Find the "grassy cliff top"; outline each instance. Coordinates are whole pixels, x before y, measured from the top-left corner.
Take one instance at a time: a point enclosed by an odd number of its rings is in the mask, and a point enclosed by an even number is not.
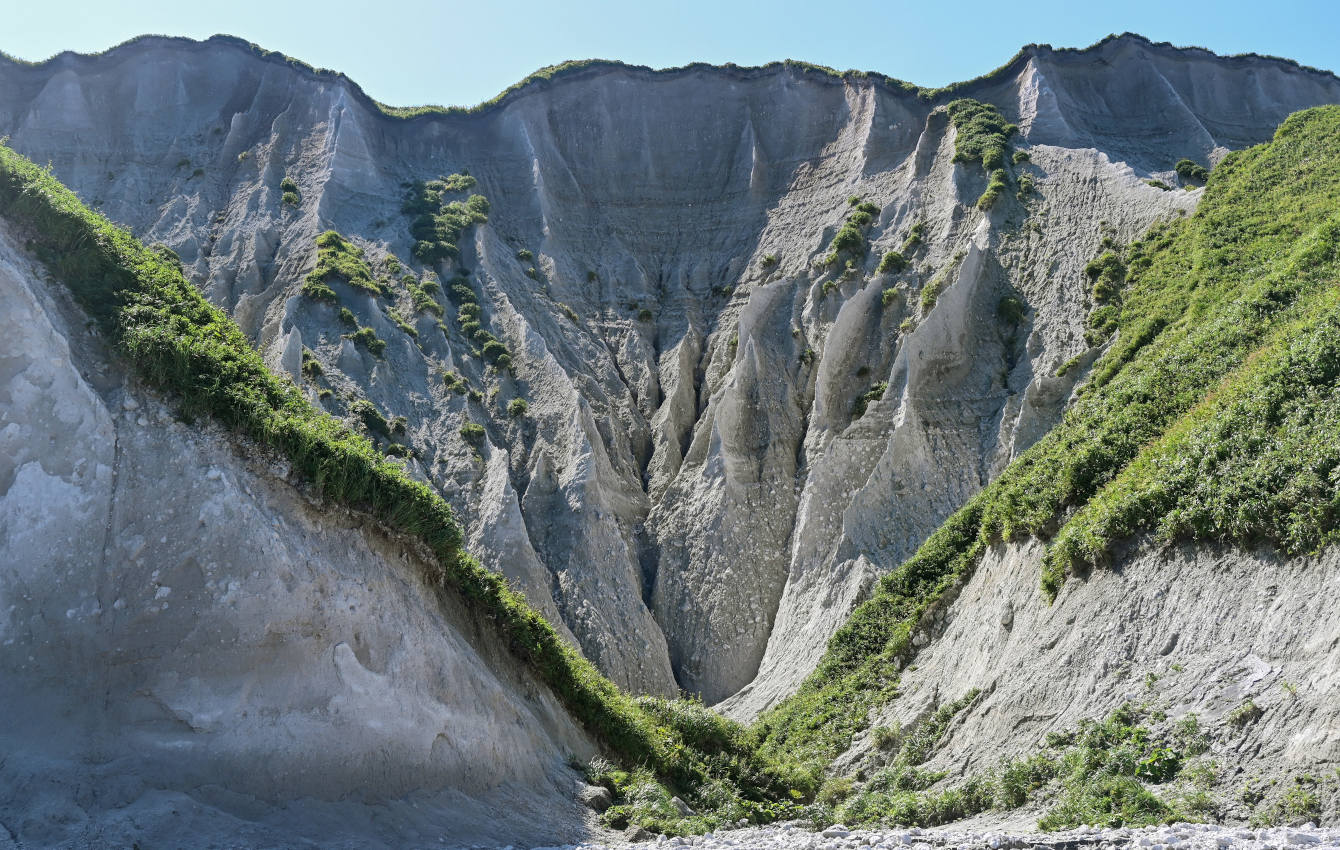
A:
[[[190,49],[220,46],[239,49],[262,60],[285,65],[308,77],[341,83],[372,110],[395,119],[479,115],[501,107],[520,96],[542,90],[553,84],[611,72],[629,72],[652,77],[671,77],[707,72],[744,79],[786,73],[810,79],[841,84],[874,85],[892,93],[935,105],[1001,82],[1019,71],[1035,56],[1049,56],[1065,61],[1087,61],[1100,58],[1108,49],[1129,43],[1166,54],[1216,59],[1225,62],[1267,62],[1303,73],[1318,74],[1334,79],[1334,73],[1302,65],[1292,59],[1254,54],[1220,55],[1202,47],[1180,47],[1129,32],[1110,35],[1085,48],[1056,48],[1046,44],[1028,44],[1000,66],[977,77],[941,87],[925,87],[874,71],[845,70],[789,59],[758,66],[720,65],[698,62],[678,67],[659,69],[607,59],[571,60],[540,68],[488,100],[472,106],[421,105],[404,107],[384,104],[368,96],[358,84],[340,72],[317,67],[234,36],[220,34],[203,41],[182,37],[161,35],[140,35],[99,53],[79,54],[67,51],[39,62],[30,62],[0,52],[0,61],[36,69],[114,57],[155,45],[174,45]]]

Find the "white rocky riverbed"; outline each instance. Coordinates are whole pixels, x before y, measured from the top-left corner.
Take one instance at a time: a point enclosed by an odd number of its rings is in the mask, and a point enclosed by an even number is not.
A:
[[[981,831],[900,829],[878,830],[850,830],[838,825],[817,833],[797,825],[785,824],[683,838],[656,837],[644,843],[667,847],[689,846],[711,850],[730,848],[736,850],[773,848],[791,850],[855,850],[859,848],[896,848],[976,850],[987,848],[1035,848],[1039,850],[1061,850],[1065,848],[1143,848],[1150,850],[1216,850],[1220,848],[1250,848],[1254,850],[1281,848],[1340,848],[1340,828],[1317,828],[1311,824],[1300,827],[1258,829],[1204,824],[1176,824],[1158,827],[1101,829],[1089,827],[1046,833],[1000,830]],[[556,848],[551,850],[575,850],[607,846],[595,843]]]

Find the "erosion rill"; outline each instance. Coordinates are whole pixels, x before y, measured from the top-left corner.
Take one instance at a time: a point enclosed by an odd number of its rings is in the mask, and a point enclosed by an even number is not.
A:
[[[549,68],[474,110],[385,108],[347,79],[231,39],[141,38],[94,57],[65,54],[36,65],[0,58],[0,131],[11,148],[0,163],[0,564],[0,738],[0,845],[234,840],[549,842],[591,834],[578,791],[610,824],[685,833],[788,817],[929,825],[971,818],[1054,827],[1202,819],[1265,823],[1336,819],[1340,755],[1336,527],[1340,110],[1340,79],[1282,60],[1173,48],[1126,34],[1079,51],[1030,45],[1001,70],[942,91],[798,64],[657,71],[598,61]]]

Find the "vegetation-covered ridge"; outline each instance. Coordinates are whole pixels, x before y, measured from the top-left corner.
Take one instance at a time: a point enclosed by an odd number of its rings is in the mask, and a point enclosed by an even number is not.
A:
[[[433,555],[426,579],[434,586],[460,595],[481,619],[493,625],[508,649],[537,675],[613,757],[719,814],[700,816],[701,828],[712,828],[722,817],[766,819],[778,813],[771,801],[787,796],[778,770],[759,756],[755,742],[744,729],[693,703],[632,699],[601,675],[591,663],[558,637],[553,627],[498,575],[485,569],[462,549],[462,532],[444,498],[383,456],[368,439],[311,405],[294,383],[271,372],[231,318],[210,304],[184,276],[176,256],[165,249],[147,249],[129,233],[86,207],[48,172],[0,144],[0,214],[23,232],[32,251],[73,294],[142,379],[173,397],[183,416],[208,416],[235,433],[279,452],[318,498],[367,514],[393,531],[417,538]],[[328,239],[346,261],[363,259],[336,236]]]
[[[1283,123],[1270,143],[1229,155],[1213,172],[1196,215],[1157,226],[1142,241],[1114,252],[1093,270],[1105,285],[1103,327],[1114,334],[1062,422],[945,522],[908,561],[887,576],[831,640],[823,660],[797,693],[760,719],[758,731],[766,755],[820,774],[867,724],[871,710],[896,695],[899,672],[915,652],[911,639],[925,616],[947,603],[992,544],[1030,536],[1050,542],[1042,579],[1048,593],[1058,592],[1068,572],[1101,565],[1114,544],[1139,534],[1276,546],[1286,553],[1307,553],[1340,537],[1340,242],[1340,106],[1298,112]]]
[[[750,76],[771,74],[783,71],[838,81],[870,83],[935,105],[992,84],[1020,71],[1034,56],[1048,54],[1063,58],[1082,58],[1114,42],[1129,41],[1150,49],[1182,54],[1197,53],[1226,62],[1261,61],[1278,63],[1300,72],[1335,77],[1334,72],[1303,65],[1292,59],[1253,53],[1222,55],[1200,46],[1179,47],[1168,42],[1154,42],[1140,35],[1129,32],[1107,36],[1086,48],[1055,48],[1047,44],[1027,44],[1003,64],[975,78],[937,87],[921,86],[874,71],[840,70],[799,60],[774,61],[760,66],[718,65],[698,62],[679,67],[657,69],[608,59],[571,60],[538,69],[491,98],[473,106],[426,105],[403,107],[387,105],[368,96],[358,84],[341,72],[316,67],[278,51],[272,51],[232,35],[219,34],[202,41],[176,36],[146,34],[132,38],[99,53],[79,54],[67,51],[42,61],[27,61],[0,51],[0,60],[27,67],[39,67],[54,63],[82,61],[120,52],[144,43],[166,43],[193,46],[220,44],[242,49],[266,61],[282,64],[318,79],[337,80],[347,85],[355,97],[377,112],[396,119],[481,114],[503,106],[513,98],[558,81],[611,70],[621,70],[657,76],[673,76],[707,71]]]

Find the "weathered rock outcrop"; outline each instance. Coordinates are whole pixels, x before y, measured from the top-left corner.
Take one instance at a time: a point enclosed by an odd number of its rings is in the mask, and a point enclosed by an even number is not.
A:
[[[1283,558],[1271,552],[1187,545],[1169,549],[1137,540],[1107,568],[1068,583],[1052,605],[1042,595],[1038,579],[1043,547],[1036,543],[994,546],[954,600],[929,619],[923,630],[928,642],[899,680],[902,697],[888,707],[873,725],[909,729],[940,706],[979,688],[981,695],[955,717],[951,729],[926,770],[949,769],[955,776],[982,775],[1004,761],[1038,753],[1047,734],[1072,732],[1082,720],[1099,718],[1127,703],[1165,713],[1169,723],[1191,721],[1207,745],[1216,799],[1226,801],[1220,818],[1245,821],[1253,812],[1252,790],[1271,801],[1292,788],[1297,777],[1316,777],[1307,787],[1321,799],[1321,811],[1334,812],[1340,793],[1333,770],[1340,761],[1340,715],[1334,697],[1340,687],[1340,623],[1335,619],[1340,556],[1333,548],[1314,558]],[[845,768],[879,755],[866,734],[839,763]],[[1013,815],[1014,822],[1032,824],[1039,812],[1030,809]]]
[[[1126,242],[1157,218],[1191,210],[1199,193],[1153,187],[1185,155],[1209,164],[1228,149],[1264,140],[1290,111],[1340,99],[1340,79],[1272,59],[1219,57],[1122,36],[1082,52],[1030,47],[1007,67],[955,93],[992,103],[1017,124],[1035,194],[983,213],[973,206],[988,177],[978,164],[953,163],[955,130],[937,103],[871,78],[839,77],[782,65],[759,69],[693,67],[664,73],[603,63],[523,87],[482,111],[390,118],[342,76],[311,73],[228,40],[144,39],[95,58],[65,55],[37,66],[0,64],[0,134],[143,238],[173,247],[204,290],[296,378],[304,346],[322,366],[327,408],[342,413],[353,396],[406,418],[415,471],[452,499],[482,560],[507,574],[621,685],[662,694],[682,686],[745,717],[775,702],[804,676],[871,579],[903,560],[943,518],[1058,419],[1091,357],[1082,333],[1089,304],[1082,268],[1105,235]],[[411,255],[402,183],[462,170],[474,175],[493,210],[445,273],[467,267],[483,294],[485,323],[512,351],[515,376],[487,369],[449,319],[445,335],[426,314],[411,338],[368,296],[337,285],[342,302],[389,344],[381,359],[343,340],[335,309],[296,295],[318,232],[335,227],[374,254]],[[847,278],[815,269],[854,194],[880,205],[868,255]],[[926,234],[905,272],[876,273],[882,251],[899,247],[916,221]],[[483,395],[479,402],[443,387],[441,370],[463,374]],[[458,432],[471,419],[488,429],[478,459]],[[889,389],[858,418],[855,400],[881,382]],[[300,186],[300,205],[285,206],[278,186],[286,175]],[[1024,315],[1005,319],[997,307],[1007,295],[1023,300]],[[502,409],[514,397],[529,399],[529,415],[513,420]]]
[[[305,500],[287,480],[283,465],[237,449],[220,431],[177,420],[172,408],[136,386],[88,328],[92,326],[20,248],[22,238],[0,226],[0,643],[0,846],[131,846],[132,840],[175,846],[234,845],[363,847],[383,844],[541,841],[587,834],[568,759],[590,757],[595,747],[555,700],[470,612],[424,585],[415,548]]]

